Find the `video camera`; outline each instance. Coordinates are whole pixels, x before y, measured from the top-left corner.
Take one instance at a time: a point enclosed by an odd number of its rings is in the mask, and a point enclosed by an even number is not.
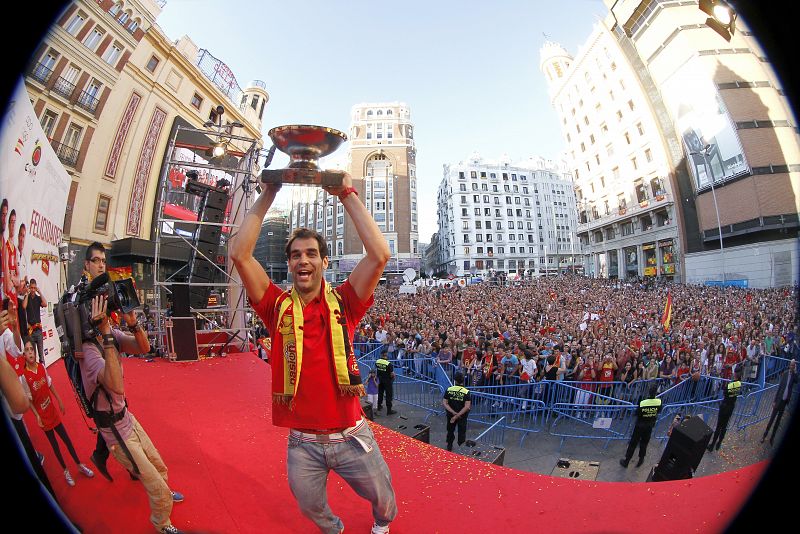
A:
[[[107,313],[118,311],[122,313],[128,313],[141,305],[136,293],[135,286],[131,277],[112,282],[107,273],[103,273],[89,282],[84,275],[77,286],[65,292],[55,309],[55,321],[58,334],[62,344],[62,352],[69,351],[71,347],[79,352],[82,342],[94,338],[100,334],[96,326],[92,321],[91,301],[97,296],[105,296],[107,300]]]

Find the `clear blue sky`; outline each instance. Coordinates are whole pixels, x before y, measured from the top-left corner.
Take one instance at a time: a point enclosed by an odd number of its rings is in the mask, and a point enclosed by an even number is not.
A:
[[[221,0],[168,0],[157,22],[172,41],[186,35],[231,68],[243,89],[252,79],[264,80],[270,97],[263,119],[264,135],[272,127],[284,124],[319,124],[348,132],[350,108],[360,102],[402,101],[409,104],[415,129],[420,204],[420,242],[428,242],[436,228],[435,194],[442,177],[442,164],[463,161],[474,151],[492,160],[506,153],[515,161],[534,154],[554,159],[564,147],[556,115],[550,105],[545,81],[539,69],[539,50],[547,35],[574,55],[588,37],[594,24],[608,12],[601,0],[500,0],[494,1],[410,0],[403,2],[369,1],[298,0],[293,2]],[[286,163],[276,157],[273,169]]]

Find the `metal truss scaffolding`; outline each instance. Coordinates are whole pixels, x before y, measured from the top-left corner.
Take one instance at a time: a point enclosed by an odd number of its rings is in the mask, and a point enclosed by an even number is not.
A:
[[[197,329],[198,339],[204,339],[200,334],[213,333],[213,342],[198,344],[199,353],[208,354],[249,350],[252,326],[252,314],[239,277],[226,253],[224,265],[219,264],[216,257],[208,257],[198,246],[198,237],[205,226],[219,227],[220,249],[234,235],[252,204],[254,190],[258,183],[258,160],[261,152],[260,139],[232,135],[229,128],[199,129],[177,126],[168,147],[167,155],[162,166],[155,231],[155,263],[153,271],[155,296],[155,349],[157,353],[174,360],[176,354],[169,350],[168,338],[171,334],[171,322],[165,301],[177,285],[187,285],[191,288],[210,288],[218,300],[215,306],[191,307],[191,315],[201,327]],[[205,179],[205,183],[222,178],[231,183],[223,185],[229,191],[223,220],[218,222],[204,221],[198,211],[179,206],[177,214],[173,202],[176,196],[191,197],[182,182],[175,180],[194,170]],[[217,282],[196,282],[191,269],[199,257],[208,261]],[[212,147],[203,147],[177,142],[187,136],[197,137],[198,133],[212,141]],[[188,250],[190,260],[176,265],[174,256],[164,254],[177,248]],[[221,157],[212,157],[213,146],[225,146],[226,154]],[[194,211],[197,220],[187,220]],[[246,150],[238,150],[234,145],[246,146]]]

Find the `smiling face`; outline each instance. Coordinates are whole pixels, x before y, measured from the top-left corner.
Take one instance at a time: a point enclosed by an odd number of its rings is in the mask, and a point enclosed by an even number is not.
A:
[[[289,258],[287,262],[289,272],[292,273],[294,286],[301,295],[310,299],[314,297],[319,290],[324,271],[328,266],[328,258],[321,256],[317,240],[311,237],[297,238],[292,242],[289,252]]]

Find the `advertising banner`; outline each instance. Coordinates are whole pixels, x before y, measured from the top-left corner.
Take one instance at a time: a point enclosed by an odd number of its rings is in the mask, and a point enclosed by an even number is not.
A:
[[[71,180],[52,148],[31,105],[24,83],[20,80],[3,117],[0,135],[0,197],[2,201],[2,241],[3,295],[14,309],[22,308],[25,295],[41,297],[46,306],[40,309],[43,349],[46,365],[60,358],[60,343],[56,334],[52,310],[59,297],[60,268],[58,247],[62,239],[66,205]],[[18,320],[16,327],[23,337],[35,332],[38,324],[20,325]],[[37,294],[32,292],[32,281],[36,281]]]
[[[713,183],[723,182],[750,171],[739,137],[732,119],[709,74],[693,59],[684,64],[662,84],[662,96],[673,118],[677,133],[682,139],[687,160],[698,190],[708,187]],[[707,145],[709,150],[703,151]]]

